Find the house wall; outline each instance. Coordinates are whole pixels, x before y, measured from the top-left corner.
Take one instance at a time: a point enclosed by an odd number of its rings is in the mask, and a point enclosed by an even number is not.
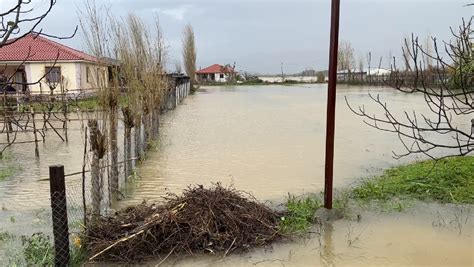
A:
[[[107,84],[108,78],[108,70],[106,66],[100,66],[96,64],[89,63],[83,62],[84,63],[79,63],[80,73],[79,81],[79,85],[78,89],[86,89],[91,91],[98,88],[102,87]],[[89,76],[87,73],[89,68]]]
[[[220,78],[221,73],[215,73],[215,80],[211,80],[211,74],[198,74],[198,77],[199,81],[204,82],[213,82],[224,83],[228,81],[229,75],[230,74],[223,73],[223,78]]]
[[[50,93],[50,88],[44,77],[46,71],[46,67],[61,67],[61,75],[63,78],[63,82],[57,85],[56,89],[54,89],[53,93],[61,93],[61,89],[68,90],[77,88],[76,71],[76,67],[75,63],[67,62],[56,62],[56,64],[52,63],[38,62],[39,63],[28,63],[24,65],[28,65],[28,70],[25,66],[26,75],[29,83],[34,83],[40,80],[42,82],[32,85],[28,86],[31,93]]]
[[[216,82],[227,82],[227,80],[229,76],[229,74],[221,73],[217,73],[215,74],[216,76]],[[223,74],[223,78],[220,78],[220,75]]]
[[[57,62],[54,66],[62,68],[61,69],[61,75],[63,78],[63,82],[52,92],[56,93],[60,93],[62,89],[67,90],[68,93],[78,93],[84,90],[91,92],[95,89],[99,88],[99,84],[104,84],[107,80],[107,67],[85,62]],[[44,76],[46,70],[45,68],[53,65],[53,63],[29,63],[25,65],[25,70],[28,82],[36,82]],[[49,93],[49,87],[44,77],[40,84],[30,85],[29,88],[32,93]],[[87,80],[87,67],[89,67],[89,80]]]

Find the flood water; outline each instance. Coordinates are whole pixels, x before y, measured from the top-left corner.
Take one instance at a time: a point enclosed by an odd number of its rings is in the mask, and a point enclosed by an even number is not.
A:
[[[186,99],[177,109],[162,116],[159,141],[155,150],[148,153],[146,161],[138,168],[139,177],[123,189],[128,198],[114,206],[118,208],[146,200],[157,201],[167,192],[178,192],[190,184],[209,184],[219,182],[250,192],[260,200],[282,201],[288,193],[297,194],[323,191],[324,169],[326,98],[326,85],[308,85],[276,86],[206,87]],[[342,220],[305,241],[278,245],[271,250],[259,250],[240,256],[230,256],[226,258],[200,257],[169,262],[185,265],[218,266],[224,263],[231,266],[312,266],[321,264],[330,265],[457,265],[472,266],[474,247],[472,209],[437,205],[420,205],[405,213],[363,213],[361,222]],[[52,133],[40,147],[40,159],[35,159],[33,145],[14,146],[8,151],[9,159],[0,163],[0,168],[15,167],[15,175],[0,182],[0,232],[7,231],[18,234],[49,230],[49,182],[40,180],[48,176],[48,164],[64,164],[67,173],[80,171],[82,167],[83,133],[80,122],[71,122],[68,144],[62,142]],[[339,86],[337,104],[335,159],[335,188],[348,187],[364,178],[380,173],[385,168],[423,158],[410,157],[395,161],[391,151],[403,152],[397,137],[368,127],[346,107],[344,96],[354,106],[363,106],[374,113],[383,114],[368,98],[367,93],[378,94],[389,103],[391,109],[402,116],[402,110],[427,111],[422,96],[403,94],[387,88],[364,88]],[[80,203],[80,176],[67,177],[68,188],[73,188],[70,198]],[[470,127],[467,122],[455,122],[461,127]],[[443,217],[443,227],[436,226]],[[348,246],[348,240],[358,239]]]
[[[472,214],[468,209],[457,207],[444,207],[436,205],[421,205],[415,210],[403,213],[381,214],[366,212],[362,212],[360,222],[348,220],[341,220],[313,228],[311,236],[305,239],[276,245],[269,247],[255,250],[243,255],[231,255],[224,258],[220,256],[211,257],[202,255],[184,258],[170,258],[164,266],[303,266],[430,266],[473,266],[474,262],[473,255],[473,227]]]
[[[208,184],[219,181],[227,185],[232,184],[237,188],[251,192],[259,199],[279,199],[290,192],[296,194],[321,191],[324,187],[324,168],[326,105],[326,85],[301,85],[295,86],[213,87],[204,88],[203,92],[190,96],[176,112],[169,113],[163,118],[158,150],[149,154],[146,164],[140,170],[141,179],[127,204],[145,199],[155,200],[166,190],[179,191],[189,184]],[[387,88],[365,88],[339,86],[338,90],[336,128],[334,180],[335,187],[347,187],[362,177],[367,177],[379,173],[387,167],[419,159],[415,157],[409,157],[402,160],[395,160],[391,151],[404,152],[396,136],[369,127],[349,110],[345,102],[344,97],[355,107],[364,105],[368,111],[384,115],[369,98],[367,93],[378,94],[389,103],[394,113],[403,116],[403,110],[412,110],[423,111],[427,109],[421,96],[403,94]],[[467,119],[464,127],[469,127]]]

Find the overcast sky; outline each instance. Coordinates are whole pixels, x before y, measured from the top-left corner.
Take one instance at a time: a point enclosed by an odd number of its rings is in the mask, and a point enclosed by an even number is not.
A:
[[[180,52],[183,25],[189,23],[194,27],[196,38],[198,68],[217,63],[223,64],[235,62],[238,70],[262,73],[278,73],[282,62],[285,73],[293,73],[301,71],[306,68],[327,69],[328,62],[330,10],[330,0],[275,0],[196,0],[192,1],[170,0],[100,0],[99,3],[109,3],[114,14],[125,15],[131,11],[151,24],[155,15],[159,15],[169,49],[170,68],[174,70],[174,61],[181,60]],[[357,58],[364,56],[371,50],[376,66],[379,57],[384,56],[383,65],[387,64],[390,53],[400,55],[400,46],[404,36],[414,33],[424,38],[430,34],[441,40],[448,40],[450,36],[449,27],[460,24],[462,17],[469,18],[474,13],[472,7],[464,7],[471,1],[457,0],[341,0],[341,13],[340,38],[351,42],[355,49]],[[50,33],[68,35],[78,23],[77,9],[82,7],[84,0],[58,0],[57,4],[41,26]],[[78,49],[85,50],[79,33],[74,39],[61,41]],[[33,0],[33,6],[39,9],[46,4],[46,0]],[[4,11],[9,2],[17,2],[12,0],[0,0],[0,10]]]

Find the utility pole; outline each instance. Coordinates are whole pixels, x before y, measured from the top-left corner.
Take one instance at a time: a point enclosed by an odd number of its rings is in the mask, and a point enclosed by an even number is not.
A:
[[[283,65],[283,61],[281,64],[281,70],[282,84],[284,81],[284,76]]]
[[[327,209],[332,209],[333,195],[333,179],[334,157],[334,147],[335,125],[336,86],[337,80],[337,58],[338,50],[339,28],[339,20],[340,0],[332,0],[331,13],[330,47],[329,61],[328,86],[326,132],[326,143],[325,166],[325,174],[324,207]]]

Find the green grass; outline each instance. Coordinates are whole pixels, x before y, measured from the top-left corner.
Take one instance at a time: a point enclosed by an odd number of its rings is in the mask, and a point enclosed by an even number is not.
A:
[[[22,266],[54,266],[54,247],[50,236],[40,232],[34,234],[31,236],[21,236],[22,249],[11,255],[7,266],[11,267]],[[84,247],[73,244],[70,250],[70,259],[69,266],[73,267],[82,265],[86,259],[86,251]],[[14,236],[6,232],[4,233],[0,233],[0,243],[2,239],[5,241],[14,239]]]
[[[14,166],[7,166],[7,167],[0,169],[0,182],[5,180],[6,179],[12,176],[17,172],[19,168]]]
[[[407,198],[416,199],[424,201],[434,201],[442,203],[459,203],[474,204],[474,157],[453,157],[451,158],[443,159],[436,162],[431,160],[392,168],[387,170],[380,176],[364,181],[357,187],[352,190],[352,197],[356,199],[371,201],[372,200],[381,200],[385,201],[397,198]]]
[[[286,206],[287,214],[283,217],[281,217],[280,228],[283,233],[290,234],[295,234],[304,233],[312,224],[314,215],[316,211],[321,205],[318,199],[311,197],[298,198],[290,195],[285,205]]]
[[[74,101],[69,100],[68,104],[69,108],[68,107],[69,112],[74,111],[78,109],[81,111],[93,111],[99,108],[98,98],[95,96],[86,98]],[[36,112],[47,112],[50,108],[49,103],[32,103],[31,105]],[[56,102],[52,103],[52,111],[63,111],[64,105],[59,97]],[[120,95],[119,98],[119,105],[122,106],[127,105],[128,101],[128,97],[125,95]],[[26,112],[29,111],[29,107],[24,105],[21,105],[19,109]]]
[[[54,266],[54,248],[50,241],[50,237],[42,233],[37,233],[29,237],[22,237],[23,249],[23,254],[25,259],[28,266]]]
[[[6,241],[13,239],[14,237],[11,233],[5,232],[0,232],[0,244],[1,244]]]

